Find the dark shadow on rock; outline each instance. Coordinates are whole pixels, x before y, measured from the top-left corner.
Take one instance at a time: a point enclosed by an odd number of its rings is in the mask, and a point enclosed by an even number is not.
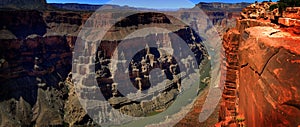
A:
[[[17,38],[24,39],[28,36],[32,34],[36,34],[42,36],[46,33],[47,25],[44,21],[43,19],[42,12],[37,11],[33,10],[21,10],[23,11],[17,10],[1,10],[0,13],[0,23],[0,29],[4,28],[8,30],[14,34]]]

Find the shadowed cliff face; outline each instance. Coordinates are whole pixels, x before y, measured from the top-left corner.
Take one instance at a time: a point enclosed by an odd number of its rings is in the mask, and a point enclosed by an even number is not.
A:
[[[0,11],[0,18],[2,19],[6,19],[0,21],[0,25],[1,29],[4,28],[10,30],[17,38],[24,39],[29,35],[34,34],[40,35],[41,36],[45,34],[46,32],[47,26],[43,19],[42,14],[41,12],[37,11]]]
[[[0,56],[1,62],[0,67],[1,95],[0,99],[1,115],[1,126],[34,126],[64,125],[63,123],[73,124],[87,123],[89,118],[84,114],[82,109],[72,107],[73,104],[80,106],[79,102],[76,101],[76,97],[68,99],[69,90],[73,93],[71,83],[66,81],[68,75],[71,70],[72,52],[75,44],[77,32],[86,19],[91,14],[87,13],[82,14],[69,12],[44,12],[25,10],[1,10],[1,19],[0,46]],[[75,117],[69,117],[74,114],[69,114],[67,118],[63,116],[69,112],[74,112],[73,110],[80,114]]]
[[[1,0],[0,3],[0,8],[5,8],[22,9],[45,9],[46,5],[46,0]]]
[[[65,35],[71,35],[76,36],[79,30],[80,30],[80,26],[85,23],[86,18],[91,14],[89,13],[84,13],[82,14],[78,12],[60,12],[48,11],[42,12],[34,10],[23,10],[25,11],[17,10],[0,10],[0,18],[2,19],[6,19],[0,21],[0,25],[1,29],[4,29],[10,31],[12,35],[16,36],[19,39],[24,39],[29,36],[32,35],[46,36],[51,35],[51,36],[56,35],[62,36]]]
[[[69,46],[65,37],[55,36],[49,36],[44,38],[40,37],[30,38],[22,40],[18,39],[5,40],[1,40],[1,59],[2,61],[0,69],[1,93],[0,101],[1,113],[1,126],[26,126],[35,124],[39,126],[54,125],[58,125],[62,124],[63,116],[64,100],[67,99],[67,91],[66,86],[62,85],[64,81],[71,69],[71,47]]]

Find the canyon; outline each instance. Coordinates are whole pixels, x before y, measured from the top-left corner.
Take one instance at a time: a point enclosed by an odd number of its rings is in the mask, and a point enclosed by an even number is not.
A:
[[[106,8],[110,11],[95,15],[94,19],[101,18],[101,20],[88,20],[98,6],[74,4],[47,4],[42,0],[31,0],[25,5],[23,0],[18,0],[13,3],[9,0],[2,0],[0,4],[0,18],[5,20],[0,21],[0,112],[0,126],[98,126],[81,105],[74,84],[74,76],[71,72],[76,72],[80,77],[90,69],[82,64],[93,61],[93,57],[74,57],[75,43],[79,40],[78,35],[85,25],[97,28],[109,28],[122,14],[109,12],[114,9],[135,9],[131,7],[110,5]],[[299,49],[300,37],[299,33],[300,25],[300,8],[287,8],[283,15],[274,22],[277,15],[276,11],[264,13],[272,3],[263,3],[251,4],[247,3],[228,4],[220,3],[200,3],[196,5],[204,11],[212,22],[220,37],[223,37],[223,48],[222,79],[226,82],[219,86],[223,91],[222,98],[218,107],[210,118],[203,123],[197,122],[201,107],[208,92],[204,87],[191,110],[176,126],[294,126],[299,126],[300,102],[299,94],[300,85],[298,80],[300,67],[300,53]],[[172,26],[173,18],[160,13],[142,13],[123,20],[110,29],[101,45],[97,48],[88,50],[97,52],[95,59],[96,65],[94,74],[104,96],[114,108],[130,116],[145,116],[161,112],[174,102],[175,97],[180,93],[180,80],[175,80],[178,73],[177,62],[171,57],[164,54],[160,50],[151,48],[145,44],[141,46],[146,48],[138,53],[130,63],[128,74],[131,82],[137,90],[141,91],[149,88],[148,76],[152,69],[161,69],[166,73],[170,88],[164,90],[165,94],[160,95],[157,100],[150,100],[146,102],[130,102],[116,90],[123,88],[112,81],[113,75],[117,75],[118,71],[113,72],[108,69],[113,60],[113,53],[120,40],[134,30],[155,26],[167,28],[187,42],[197,57],[198,64],[209,57],[200,37],[195,36],[192,29],[180,23]],[[170,41],[170,33],[163,34],[150,34],[144,37],[130,38],[126,41],[134,43],[151,41],[156,38],[166,41]],[[181,10],[165,13],[183,17],[190,18]],[[91,100],[98,98],[83,93],[80,97]],[[92,93],[93,89],[88,85],[83,88],[87,93]],[[190,25],[201,25],[194,22]],[[207,33],[213,28],[207,28]],[[122,77],[118,82],[123,82]],[[33,2],[37,6],[32,6]],[[173,68],[168,68],[169,64]],[[130,47],[135,45],[126,45]]]
[[[117,18],[117,13],[106,12],[95,16],[96,19],[101,17],[101,21],[97,20],[87,20],[93,12],[87,12],[63,10],[42,9],[32,10],[24,5],[25,10],[18,10],[24,8],[22,7],[15,9],[15,7],[21,6],[20,2],[10,9],[1,9],[0,14],[1,19],[0,25],[2,29],[0,34],[1,40],[0,52],[1,60],[0,81],[2,82],[1,86],[1,101],[0,105],[1,109],[1,126],[59,126],[64,125],[73,126],[96,125],[83,108],[78,98],[71,73],[72,69],[76,70],[76,66],[72,65],[72,58],[76,40],[78,40],[78,34],[84,25],[89,25],[97,28],[110,26]],[[100,45],[99,50],[105,52],[106,56],[100,53],[97,58],[99,63],[104,64],[95,66],[100,69],[96,71],[100,87],[106,81],[105,87],[101,87],[101,89],[108,99],[114,96],[121,96],[114,92],[115,85],[109,82],[110,73],[105,69],[106,63],[100,61],[109,61],[112,51],[105,51],[107,46],[112,47],[111,43],[117,43],[113,40],[123,36],[124,32],[130,30],[132,26],[137,26],[143,28],[147,23],[151,26],[156,23],[162,24],[189,43],[193,43],[201,41],[199,38],[194,36],[190,29],[185,28],[184,25],[170,26],[170,19],[159,14],[147,13],[143,17],[149,20],[137,20],[134,25],[129,21],[120,22],[118,26],[117,30],[111,30],[108,35],[105,42]],[[127,102],[121,97],[114,100],[110,99],[111,104],[128,114],[134,116],[146,115],[156,110],[162,110],[171,104],[180,90],[179,86],[172,83],[164,95],[153,101],[157,104],[155,108],[147,106],[146,102],[137,105],[131,102]],[[196,54],[199,62],[206,57],[204,47],[196,44],[193,50]],[[164,68],[171,81],[174,79],[172,74],[177,75],[175,68],[174,73],[167,68],[163,67],[171,63],[164,61],[162,65],[155,65],[156,68],[160,66]],[[139,86],[139,82],[134,83],[138,89],[147,89],[147,86],[144,74],[138,74],[141,75],[142,86]],[[157,36],[160,38],[167,38],[168,34],[164,35],[148,35],[149,40]],[[143,41],[138,39],[127,40],[129,41]],[[113,35],[118,33],[120,29],[121,36]],[[141,106],[145,112],[139,112]],[[166,60],[171,59],[166,57],[160,57]],[[134,80],[138,81],[139,77],[135,77]],[[159,57],[155,56],[156,63]],[[151,57],[150,50],[147,55]],[[83,60],[77,59],[81,62],[86,62]],[[5,6],[5,8],[9,8],[11,6]],[[175,83],[179,84],[178,79]],[[181,12],[177,15],[183,15]],[[191,40],[192,37],[197,40]],[[79,72],[82,71],[79,66]],[[138,69],[142,69],[140,65]],[[135,60],[140,60],[140,57]]]

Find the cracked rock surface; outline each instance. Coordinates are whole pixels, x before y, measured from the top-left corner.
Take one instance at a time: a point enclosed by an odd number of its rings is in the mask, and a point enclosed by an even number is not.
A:
[[[221,125],[229,126],[233,125],[262,126],[298,126],[300,123],[300,110],[299,106],[300,102],[300,84],[299,80],[300,74],[298,73],[300,69],[300,49],[299,45],[300,41],[300,37],[284,30],[270,26],[256,26],[244,27],[243,24],[238,24],[237,30],[233,29],[230,30],[225,34],[224,39],[223,46],[225,50],[227,76],[226,78],[226,82],[233,82],[232,86],[225,84],[220,112]],[[229,70],[235,69],[234,73]],[[232,63],[237,62],[236,65]]]

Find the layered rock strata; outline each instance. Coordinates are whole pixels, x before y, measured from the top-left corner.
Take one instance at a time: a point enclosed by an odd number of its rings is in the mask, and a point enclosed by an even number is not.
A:
[[[216,124],[216,126],[299,126],[300,122],[299,109],[299,90],[300,86],[297,78],[300,76],[296,73],[300,70],[299,59],[299,48],[300,36],[296,34],[291,30],[295,26],[289,27],[281,27],[278,25],[272,23],[256,20],[244,19],[239,21],[238,20],[237,28],[229,30],[224,37],[223,45],[225,52],[224,56],[225,60],[223,71],[227,72],[225,77],[226,81],[224,88],[223,97],[219,114],[220,123]],[[248,23],[242,23],[246,21]]]

